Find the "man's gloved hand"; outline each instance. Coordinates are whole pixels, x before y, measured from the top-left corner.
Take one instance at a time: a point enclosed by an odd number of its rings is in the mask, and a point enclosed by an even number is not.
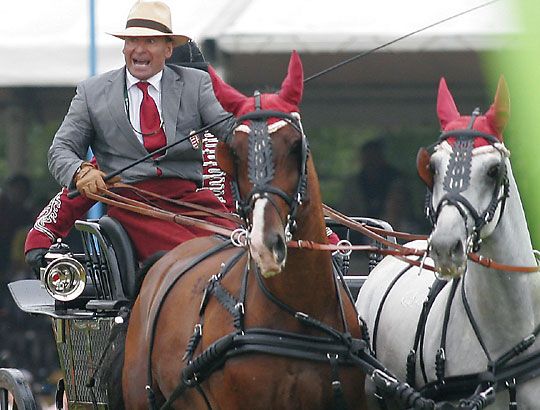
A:
[[[87,193],[98,194],[100,189],[107,189],[108,186],[120,181],[120,176],[117,176],[106,182],[103,180],[106,174],[98,169],[91,163],[84,162],[81,166],[79,170],[74,176],[77,190],[82,194],[86,196]]]
[[[81,166],[75,175],[75,181],[77,190],[82,194],[86,196],[87,193],[97,194],[100,189],[106,189],[107,186],[103,178],[105,175],[105,173],[95,168],[92,164],[84,162]]]
[[[40,268],[41,268],[46,266],[46,262],[44,258],[45,254],[50,250],[46,248],[37,248],[31,250],[26,253],[25,258],[26,263],[31,267],[33,272],[37,279],[41,278],[40,277]]]

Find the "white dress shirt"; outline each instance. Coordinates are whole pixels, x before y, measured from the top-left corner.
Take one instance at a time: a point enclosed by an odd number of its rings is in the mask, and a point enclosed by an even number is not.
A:
[[[143,98],[143,92],[135,85],[142,80],[140,80],[133,76],[126,67],[126,84],[129,103],[127,105],[129,108],[129,118],[133,128],[137,131],[135,133],[140,142],[144,145],[143,141],[143,137],[139,130],[141,130],[140,123],[140,108]],[[161,81],[163,69],[156,74],[147,80],[146,81],[151,85],[148,87],[149,95],[154,99],[160,116],[160,121],[163,122],[161,103]]]

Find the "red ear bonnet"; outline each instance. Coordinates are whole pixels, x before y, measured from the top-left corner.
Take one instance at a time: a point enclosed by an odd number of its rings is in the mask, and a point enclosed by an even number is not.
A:
[[[299,105],[302,99],[304,77],[302,64],[299,56],[297,52],[293,51],[290,58],[288,69],[288,73],[281,86],[281,90],[278,94],[284,101],[296,107]]]
[[[503,141],[502,133],[508,121],[510,112],[510,104],[508,88],[503,76],[499,80],[498,86],[494,101],[487,112],[483,115],[478,116],[473,123],[473,129],[488,134],[495,136],[498,140]],[[444,78],[441,78],[438,95],[437,104],[437,112],[443,131],[448,131],[468,128],[471,120],[471,116],[461,116],[458,111],[454,102],[453,98],[448,89]],[[488,142],[482,138],[475,138],[475,146],[486,145]],[[449,137],[448,142],[453,144],[454,138]]]
[[[494,102],[486,113],[485,116],[492,128],[496,131],[496,135],[501,141],[503,140],[502,133],[508,122],[510,115],[510,99],[507,84],[503,76],[500,76]]]
[[[240,111],[243,105],[247,102],[248,98],[234,88],[223,81],[218,75],[212,66],[209,64],[208,70],[216,97],[226,111],[230,113],[235,114]]]
[[[437,113],[442,129],[445,130],[448,124],[453,121],[459,118],[460,114],[456,106],[453,98],[448,88],[444,76],[440,80],[438,92],[437,103]]]
[[[302,97],[303,89],[303,70],[301,61],[297,52],[293,50],[288,67],[288,73],[282,84],[281,90],[277,93],[273,94],[266,93],[261,95],[261,108],[264,110],[273,110],[286,113],[299,112],[299,105]],[[212,67],[209,67],[209,71],[216,97],[225,110],[233,114],[238,117],[255,110],[254,97],[247,97],[226,83],[220,78]],[[278,119],[270,118],[267,123],[278,121]]]

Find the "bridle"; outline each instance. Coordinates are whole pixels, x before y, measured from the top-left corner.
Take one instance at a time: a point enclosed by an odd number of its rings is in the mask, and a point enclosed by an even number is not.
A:
[[[297,227],[296,218],[298,208],[307,197],[307,162],[309,154],[309,146],[300,121],[299,115],[291,114],[273,110],[261,110],[261,94],[256,90],[254,94],[255,104],[255,111],[249,113],[237,118],[235,129],[247,121],[250,123],[248,141],[248,179],[253,184],[253,188],[245,198],[241,197],[237,178],[233,178],[232,185],[232,193],[237,205],[237,212],[244,221],[246,227],[250,230],[251,225],[248,217],[256,200],[265,197],[277,210],[277,206],[271,195],[277,195],[289,206],[289,212],[285,221],[284,221],[286,240],[290,241]],[[270,118],[278,118],[289,123],[301,136],[301,150],[300,154],[299,179],[294,193],[290,195],[279,188],[270,184],[274,177],[275,171],[270,133],[266,121]]]
[[[495,136],[472,129],[474,122],[479,114],[479,109],[474,109],[468,128],[448,131],[441,134],[437,142],[431,146],[431,150],[450,138],[456,138],[452,146],[452,152],[443,182],[443,188],[445,192],[436,207],[433,206],[433,197],[432,186],[428,191],[426,202],[426,214],[432,225],[435,226],[443,208],[448,205],[453,205],[459,212],[467,229],[468,226],[468,214],[475,221],[471,233],[467,239],[467,253],[478,252],[482,241],[481,236],[482,230],[493,221],[499,207],[500,207],[499,216],[497,223],[501,220],[509,193],[509,183],[506,166],[504,159],[508,154],[500,148],[500,142]],[[475,138],[483,138],[500,153],[502,159],[495,178],[495,184],[490,202],[482,212],[477,211],[467,198],[461,194],[470,186],[470,172]]]

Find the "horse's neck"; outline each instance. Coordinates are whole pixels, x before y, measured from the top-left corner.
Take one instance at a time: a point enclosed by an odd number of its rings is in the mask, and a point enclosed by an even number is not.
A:
[[[507,162],[508,175],[510,188],[509,194],[503,214],[497,227],[489,238],[485,239],[480,253],[493,258],[498,262],[509,264],[525,266],[533,266],[535,263],[528,227],[520,197],[515,180],[511,171],[510,163]]]
[[[330,252],[326,251],[293,249],[289,248],[287,260],[284,271],[280,274],[283,280],[282,285],[282,291],[286,293],[289,289],[294,289],[294,306],[302,306],[307,312],[315,315],[324,314],[321,310],[333,309],[331,305],[336,301]],[[308,183],[308,190],[307,199],[298,213],[297,224],[298,228],[293,239],[307,240],[325,244],[326,238],[326,233],[318,182],[314,170],[310,170],[310,179]]]
[[[488,346],[495,350],[508,348],[507,344],[521,338],[533,330],[540,322],[540,273],[530,273],[507,272],[484,268],[477,264],[469,261],[465,283],[466,293],[475,318],[479,323],[485,337],[492,340],[486,340]],[[500,221],[492,234],[484,240],[479,253],[500,263],[523,266],[535,266],[536,262],[534,256],[524,213],[515,182],[509,167],[510,190],[505,209]]]

